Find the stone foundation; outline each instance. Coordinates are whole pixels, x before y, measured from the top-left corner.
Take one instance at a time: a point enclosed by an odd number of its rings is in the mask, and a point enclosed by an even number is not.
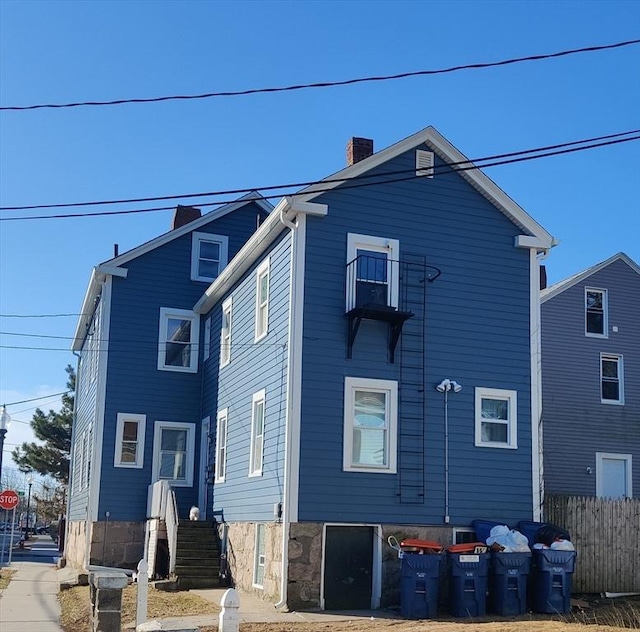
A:
[[[290,527],[288,550],[288,576],[287,605],[290,610],[312,610],[320,608],[323,550],[323,523],[292,523]],[[446,547],[452,543],[453,529],[448,527],[382,525],[382,587],[380,607],[384,608],[400,604],[401,564],[397,552],[388,545],[387,540],[391,534],[399,541],[411,538],[436,541]],[[252,588],[253,574],[253,558],[255,547],[255,524],[229,524],[229,553],[233,579],[237,587],[255,594],[258,589]],[[268,525],[267,536],[267,567],[265,575],[265,590],[258,592],[261,598],[275,602],[279,600],[280,544],[281,525]]]
[[[282,525],[278,523],[266,523],[265,552],[265,567],[263,588],[257,588],[253,585],[256,536],[256,523],[229,523],[227,527],[227,555],[232,584],[233,586],[267,601],[275,603],[280,600],[280,583],[282,568]]]
[[[86,521],[73,521],[68,523],[68,527],[65,545],[65,558],[68,566],[78,569],[84,569],[85,565],[86,537]]]
[[[144,551],[145,527],[144,522],[124,522],[111,521],[107,522],[94,522],[92,526],[90,557],[90,564],[104,566],[131,569],[135,569],[138,563],[142,559]]]

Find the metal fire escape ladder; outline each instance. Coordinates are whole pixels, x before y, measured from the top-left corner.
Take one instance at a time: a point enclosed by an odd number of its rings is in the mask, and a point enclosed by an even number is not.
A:
[[[398,448],[399,500],[401,504],[423,504],[425,500],[425,466],[424,461],[425,439],[425,331],[426,285],[431,280],[424,255],[405,254],[401,266],[401,299],[402,309],[413,313],[414,317],[405,321],[400,340],[400,363]]]

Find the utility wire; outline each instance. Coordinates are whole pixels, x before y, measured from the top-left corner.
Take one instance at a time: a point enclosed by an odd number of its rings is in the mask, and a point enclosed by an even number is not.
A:
[[[48,395],[29,399],[13,402],[7,403],[3,403],[4,406],[10,406],[46,399],[64,395],[72,392],[68,390],[63,392]]]
[[[9,211],[80,207],[102,205],[128,204],[157,201],[221,196],[272,190],[276,190],[324,184],[382,177],[382,176],[403,174],[415,171],[415,169],[400,170],[371,174],[369,172],[348,178],[329,178],[322,180],[316,180],[263,186],[174,195],[95,201],[0,207],[0,211]],[[640,128],[627,131],[530,149],[516,151],[475,159],[469,159],[459,162],[447,163],[449,167],[525,155],[583,144],[627,136],[640,133]],[[165,207],[157,210],[173,209],[175,207]],[[215,204],[222,204],[225,202],[218,202]]]
[[[0,107],[0,111],[22,111],[26,110],[71,108],[85,106],[106,106],[128,104],[152,103],[165,101],[205,99],[219,97],[230,97],[266,93],[274,93],[316,88],[324,88],[358,84],[359,83],[378,82],[402,79],[410,77],[444,74],[465,70],[474,70],[508,65],[530,61],[537,61],[583,53],[600,51],[624,47],[640,43],[639,39],[603,45],[571,49],[552,53],[526,56],[497,61],[459,65],[440,69],[412,71],[388,75],[372,76],[335,81],[298,84],[288,86],[246,89],[238,91],[226,91],[187,95],[178,95],[144,98],[123,99],[103,101],[87,101],[66,103]]]
[[[433,170],[434,174],[448,171],[461,172],[481,169],[565,154],[638,140],[640,140],[640,135],[576,147],[530,155],[525,155],[518,158],[512,158],[505,160],[497,160],[479,165],[475,164],[468,164],[472,161],[463,161],[460,166],[453,168],[451,163],[436,166]],[[93,217],[153,212],[169,210],[173,210],[174,206],[139,209],[132,209],[117,211],[103,211],[95,213],[72,213],[48,215],[13,217],[0,217],[0,221],[17,221],[51,219],[61,219],[85,217]],[[399,178],[379,179],[373,182],[368,182],[351,184],[347,178],[342,186],[342,190],[387,184],[422,178],[425,175],[416,175],[416,168],[409,170],[411,175]],[[230,200],[198,204],[202,207],[222,205],[238,201]],[[325,189],[319,188],[313,191],[314,194],[330,191],[330,187]],[[263,199],[281,198],[281,195],[263,196]],[[320,185],[328,183],[325,181],[318,181]],[[535,150],[529,150],[525,152],[520,152],[528,154]],[[375,177],[380,178],[380,174],[375,174]]]
[[[86,315],[81,313],[60,313],[56,314],[0,314],[0,318],[45,318],[68,317],[76,317]]]

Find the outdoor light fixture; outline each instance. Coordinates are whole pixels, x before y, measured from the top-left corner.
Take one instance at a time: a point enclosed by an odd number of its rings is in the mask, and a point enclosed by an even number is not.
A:
[[[444,394],[444,422],[445,478],[445,494],[444,521],[446,525],[450,522],[449,507],[449,439],[448,416],[448,393],[451,391],[458,393],[462,390],[462,386],[454,380],[446,378],[441,381],[436,387],[437,391]]]

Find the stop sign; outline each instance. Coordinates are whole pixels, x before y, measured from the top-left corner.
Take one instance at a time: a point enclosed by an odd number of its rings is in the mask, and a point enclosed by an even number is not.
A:
[[[0,508],[7,510],[13,509],[17,506],[19,499],[18,495],[15,491],[11,490],[7,490],[0,492]]]

